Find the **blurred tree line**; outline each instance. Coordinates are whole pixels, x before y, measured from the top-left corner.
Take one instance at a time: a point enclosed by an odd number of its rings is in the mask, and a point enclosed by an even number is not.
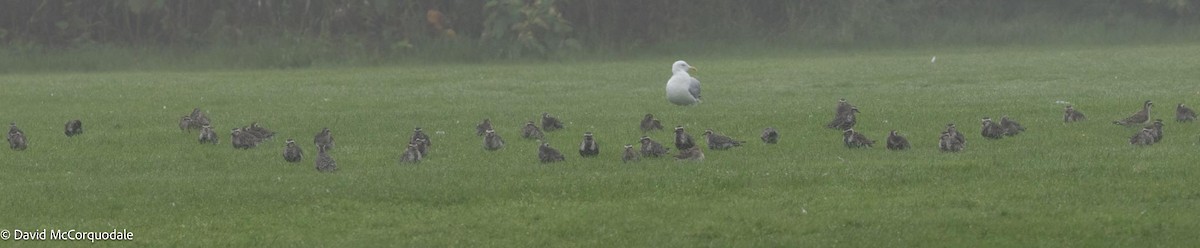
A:
[[[300,39],[321,41],[325,46],[352,46],[375,52],[392,53],[420,49],[442,43],[454,43],[496,57],[545,56],[565,51],[585,49],[627,49],[686,40],[791,39],[820,44],[838,44],[867,42],[1000,41],[1027,28],[1058,23],[1092,23],[1101,28],[1121,26],[1124,22],[1153,23],[1164,27],[1200,24],[1200,0],[970,0],[635,0],[221,0],[0,0],[0,47],[61,48],[92,44],[129,46],[200,47],[247,44],[274,39]],[[961,33],[974,34],[966,38],[955,38]]]

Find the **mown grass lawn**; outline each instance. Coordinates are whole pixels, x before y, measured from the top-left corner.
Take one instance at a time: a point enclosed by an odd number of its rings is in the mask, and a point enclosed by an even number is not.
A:
[[[1190,246],[1200,242],[1200,189],[1197,184],[1200,123],[1174,123],[1174,104],[1200,105],[1200,44],[1106,47],[1021,47],[783,53],[760,57],[717,56],[681,57],[701,70],[693,74],[704,83],[704,103],[695,107],[676,107],[664,101],[663,90],[673,58],[531,64],[416,65],[372,68],[195,72],[121,72],[0,75],[0,123],[15,122],[31,139],[28,151],[0,150],[0,229],[128,230],[136,234],[132,244],[148,246],[499,246],[532,247],[589,246],[625,247],[770,246],[809,247],[976,246]],[[697,139],[707,127],[749,143],[728,151],[706,151],[707,160],[695,164],[663,158],[622,165],[619,146],[638,141],[638,119],[652,112],[668,126],[684,125]],[[1144,99],[1156,102],[1152,118],[1168,119],[1164,142],[1150,147],[1131,147],[1126,141],[1136,130],[1109,123],[1137,111]],[[536,141],[519,139],[519,126],[546,111],[566,122],[565,130],[548,133],[547,141],[567,155],[566,163],[537,164]],[[857,130],[880,142],[875,148],[853,150],[842,147],[840,132],[824,128],[838,98],[846,98],[861,110]],[[179,131],[176,121],[196,106],[206,110],[222,138],[220,145],[198,145],[195,134]],[[312,136],[324,126],[334,131],[339,172],[324,175],[314,170]],[[229,130],[255,121],[278,132],[278,136],[251,150],[234,150],[229,143]],[[997,141],[979,137],[979,118],[1009,115],[1029,128],[1025,134]],[[433,146],[426,161],[416,166],[396,163],[413,128],[419,126],[432,136]],[[956,123],[969,138],[965,152],[937,152],[937,136],[947,123]],[[509,144],[499,152],[485,152],[473,126],[488,117]],[[603,149],[599,158],[581,159],[575,151],[584,131],[594,132]],[[915,149],[896,153],[882,148],[883,138],[894,128],[910,138]],[[306,152],[301,164],[284,163],[281,153],[286,138],[295,138]],[[1089,116],[1089,121],[1064,125],[1061,102],[1068,102]],[[64,121],[81,118],[87,133],[70,139],[61,133]],[[758,132],[769,125],[781,131],[780,145],[759,143]],[[669,146],[672,134],[665,131],[647,134]],[[24,245],[61,246],[63,242],[20,242]]]

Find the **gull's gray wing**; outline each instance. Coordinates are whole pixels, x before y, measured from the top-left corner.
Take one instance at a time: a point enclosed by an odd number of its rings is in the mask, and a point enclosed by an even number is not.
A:
[[[697,99],[700,99],[701,95],[701,89],[700,82],[695,78],[690,78],[689,87],[689,91],[692,96]]]

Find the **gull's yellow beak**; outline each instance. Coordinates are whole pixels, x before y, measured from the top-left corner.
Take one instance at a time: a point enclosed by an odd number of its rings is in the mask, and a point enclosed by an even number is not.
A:
[[[689,66],[688,70],[694,72],[694,71],[698,71],[699,70],[695,67],[691,66]]]

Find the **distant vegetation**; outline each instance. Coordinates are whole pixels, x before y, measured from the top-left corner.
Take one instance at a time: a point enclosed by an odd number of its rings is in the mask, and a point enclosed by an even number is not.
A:
[[[670,0],[619,1],[599,0],[345,0],[323,1],[265,0],[221,0],[199,1],[169,0],[40,0],[0,2],[0,46],[7,55],[0,64],[6,68],[57,65],[87,69],[160,64],[164,61],[190,61],[182,66],[219,66],[254,67],[305,67],[324,64],[370,64],[408,60],[457,61],[524,58],[557,59],[582,54],[624,55],[682,47],[787,45],[792,46],[855,46],[945,44],[994,44],[1064,42],[1112,43],[1137,41],[1194,40],[1200,19],[1200,0],[1109,0],[1081,1],[997,0],[965,1],[943,0],[824,0],[802,1],[773,0],[753,1],[715,0],[674,1]],[[97,62],[113,59],[127,63]],[[49,52],[68,50],[66,55]]]

